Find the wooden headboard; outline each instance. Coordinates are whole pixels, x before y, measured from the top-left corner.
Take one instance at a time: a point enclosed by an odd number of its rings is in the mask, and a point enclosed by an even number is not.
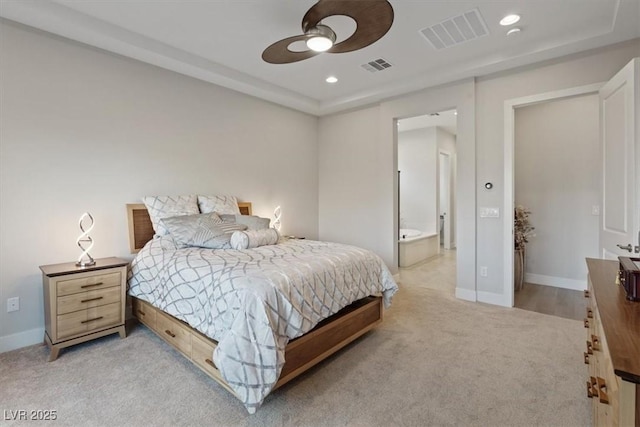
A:
[[[145,205],[141,203],[136,204],[126,204],[127,212],[129,232],[129,240],[131,253],[136,253],[140,251],[148,241],[152,239],[154,235],[151,219]],[[238,205],[241,215],[252,215],[252,206],[251,202],[238,202]]]

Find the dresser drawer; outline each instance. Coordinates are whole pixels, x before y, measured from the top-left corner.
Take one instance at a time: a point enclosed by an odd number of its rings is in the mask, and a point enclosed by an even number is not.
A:
[[[85,292],[77,293],[57,298],[57,307],[58,315],[65,314],[89,308],[113,303],[121,301],[121,286],[113,286],[112,287]]]
[[[146,302],[134,297],[132,303],[132,311],[134,316],[144,324],[153,330],[157,330],[156,319],[156,309]]]
[[[57,281],[57,297],[78,293],[121,285],[122,277],[120,271],[117,272],[111,272],[103,274],[97,274],[94,272],[83,277],[75,277],[72,279]]]
[[[90,308],[83,310],[57,316],[57,340],[62,339],[94,331],[99,329],[118,325],[122,323],[122,306],[121,302],[117,302],[111,304]]]
[[[164,314],[160,312],[156,312],[156,330],[161,335],[171,344],[186,355],[187,357],[191,357],[191,349],[192,345],[191,340],[191,332],[176,319]]]
[[[193,334],[192,339],[192,352],[191,357],[194,362],[204,370],[211,375],[221,379],[221,375],[218,369],[213,363],[213,352],[216,346],[212,343],[205,340]]]

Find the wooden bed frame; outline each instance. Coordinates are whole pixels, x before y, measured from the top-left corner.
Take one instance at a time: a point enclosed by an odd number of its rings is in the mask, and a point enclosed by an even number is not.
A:
[[[354,303],[320,323],[312,330],[306,334],[289,342],[285,350],[285,364],[274,389],[281,386],[328,357],[381,323],[383,318],[382,296],[369,296]],[[134,316],[142,323],[148,327],[231,393],[236,395],[223,378],[212,360],[213,351],[217,345],[216,341],[209,338],[192,328],[187,324],[139,299],[132,297],[132,307]],[[132,253],[138,252],[154,234],[150,218],[144,204],[128,204],[127,209],[129,222],[130,244]],[[238,203],[242,215],[252,215],[251,203]]]

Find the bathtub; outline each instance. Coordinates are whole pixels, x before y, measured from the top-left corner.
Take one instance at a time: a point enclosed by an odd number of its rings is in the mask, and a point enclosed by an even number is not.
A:
[[[408,267],[426,260],[439,254],[439,237],[438,233],[428,234],[419,230],[411,229],[400,229],[399,236],[399,267]]]

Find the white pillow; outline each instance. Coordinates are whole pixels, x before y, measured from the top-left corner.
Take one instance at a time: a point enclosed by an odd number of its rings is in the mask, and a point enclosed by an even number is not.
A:
[[[240,212],[236,196],[206,196],[198,195],[198,205],[201,213],[207,213],[214,212],[218,214],[240,214]]]
[[[217,214],[213,213],[208,213],[165,218],[161,220],[164,225],[170,232],[171,236],[177,244],[183,247],[200,247],[212,249],[226,249],[230,248],[230,239],[233,232],[246,229],[246,225],[240,224],[223,222]]]
[[[259,229],[261,230],[256,230],[234,231],[230,240],[231,247],[238,250],[245,249],[254,248],[266,245],[272,245],[277,243],[279,239],[279,233],[274,229]]]
[[[197,195],[183,195],[181,196],[146,196],[141,199],[146,206],[156,235],[161,236],[170,233],[161,221],[164,218],[184,215],[199,214],[197,199]]]

